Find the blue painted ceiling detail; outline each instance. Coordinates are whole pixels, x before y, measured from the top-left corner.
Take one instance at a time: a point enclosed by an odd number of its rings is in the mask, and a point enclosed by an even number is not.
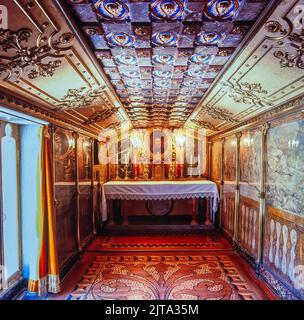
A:
[[[265,7],[268,1],[256,0],[168,0],[146,1],[124,0],[113,1],[109,0],[66,0],[72,13],[87,37],[95,54],[125,107],[135,127],[155,126],[178,127],[182,126],[204,95],[208,89]]]

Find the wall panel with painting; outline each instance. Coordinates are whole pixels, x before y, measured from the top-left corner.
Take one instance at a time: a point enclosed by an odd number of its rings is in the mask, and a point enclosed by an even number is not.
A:
[[[212,158],[212,180],[217,182],[219,178],[218,169],[223,164],[224,173],[224,182],[222,208],[222,226],[226,234],[231,238],[235,235],[236,244],[246,256],[250,256],[261,276],[276,293],[283,299],[304,299],[304,293],[304,138],[304,127],[303,112],[290,111],[289,115],[274,117],[268,123],[270,128],[267,133],[268,125],[262,127],[263,123],[253,126],[248,126],[242,133],[239,152],[240,162],[240,196],[237,202],[237,232],[233,233],[233,225],[235,180],[237,153],[236,144],[233,136],[226,136],[222,164],[217,164],[219,158],[215,150],[220,150],[221,137],[213,141]]]
[[[255,259],[258,259],[258,236],[259,220],[260,190],[261,148],[261,132],[258,128],[243,132],[240,141],[240,198],[238,212],[238,226],[237,239],[240,245],[249,255]]]
[[[92,141],[87,137],[80,135],[77,141],[77,150],[79,186],[79,212],[80,234],[80,245],[83,245],[89,240],[93,233],[93,201],[92,176],[93,172],[92,167]]]
[[[55,179],[56,216],[56,226],[57,242],[58,256],[60,267],[64,266],[66,262],[78,252],[77,235],[76,195],[75,149],[75,142],[72,131],[56,128],[54,139]]]
[[[277,287],[283,297],[292,298],[284,286],[289,287],[295,294],[304,298],[303,275],[304,277],[304,126],[303,113],[287,117],[271,123],[271,127],[268,132],[266,153],[267,157],[266,182],[266,207],[264,249],[263,266],[264,264],[263,275],[268,283],[278,282]]]
[[[223,197],[223,208],[221,220],[223,228],[232,239],[233,236],[234,228],[235,206],[235,201],[236,179],[236,167],[237,145],[237,140],[235,136],[231,136],[225,139],[224,146],[223,164],[224,174]]]

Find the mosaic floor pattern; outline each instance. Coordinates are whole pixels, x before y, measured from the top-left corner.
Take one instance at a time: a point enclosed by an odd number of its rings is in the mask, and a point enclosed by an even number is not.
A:
[[[249,300],[266,299],[256,284],[250,282],[248,278],[240,269],[237,262],[238,256],[232,252],[220,254],[180,255],[153,255],[149,254],[137,255],[94,255],[87,269],[67,299],[72,300]]]

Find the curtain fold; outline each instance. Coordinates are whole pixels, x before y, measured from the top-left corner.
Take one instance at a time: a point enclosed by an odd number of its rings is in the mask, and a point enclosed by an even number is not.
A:
[[[39,241],[39,249],[35,256],[38,265],[37,274],[34,279],[29,279],[28,287],[28,291],[38,293],[41,297],[49,293],[56,293],[60,292],[60,287],[59,270],[56,246],[54,194],[53,160],[52,142],[49,134],[48,127],[42,127],[43,131],[41,137],[41,148],[40,179],[39,190],[37,190],[38,195],[37,216],[37,234]]]

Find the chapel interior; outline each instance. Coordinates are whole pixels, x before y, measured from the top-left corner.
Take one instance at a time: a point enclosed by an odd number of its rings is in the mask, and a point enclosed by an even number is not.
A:
[[[304,300],[304,0],[3,0],[0,4],[0,300]]]

